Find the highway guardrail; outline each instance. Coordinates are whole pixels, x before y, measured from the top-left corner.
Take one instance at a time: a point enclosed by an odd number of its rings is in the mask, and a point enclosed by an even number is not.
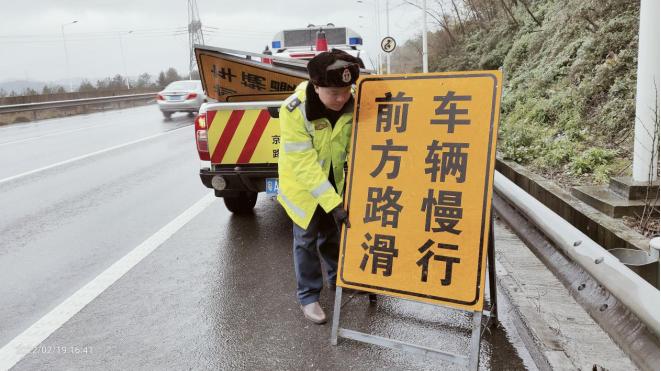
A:
[[[622,263],[614,256],[575,227],[511,181],[498,172],[494,174],[494,210],[562,282],[571,294],[642,370],[658,369],[659,315],[659,290]]]
[[[100,104],[127,101],[133,101],[142,100],[150,98],[155,98],[156,93],[144,93],[140,94],[123,95],[103,97],[68,100],[45,102],[30,103],[10,105],[4,105],[0,106],[0,114],[42,110],[62,108],[93,104]]]

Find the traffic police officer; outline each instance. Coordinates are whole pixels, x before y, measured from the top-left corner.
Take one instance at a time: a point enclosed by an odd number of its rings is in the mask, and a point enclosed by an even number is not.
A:
[[[339,248],[339,226],[344,222],[348,223],[347,213],[342,205],[345,180],[344,171],[350,140],[353,112],[353,102],[352,87],[359,75],[361,61],[345,52],[333,49],[329,52],[322,52],[307,63],[310,81],[300,84],[293,95],[288,98],[280,109],[280,122],[281,136],[278,167],[279,175],[279,189],[278,200],[293,222],[293,252],[297,285],[297,297],[306,318],[319,325],[327,320],[325,314],[319,303],[319,297],[323,284],[320,255],[324,261],[330,286],[335,287]]]

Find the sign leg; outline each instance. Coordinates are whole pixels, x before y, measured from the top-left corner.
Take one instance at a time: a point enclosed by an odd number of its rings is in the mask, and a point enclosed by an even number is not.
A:
[[[490,308],[490,317],[494,319],[494,323],[498,322],[497,301],[497,285],[496,280],[495,257],[495,251],[494,224],[493,218],[492,218],[489,235],[488,247],[487,256],[488,261],[487,262],[489,282]]]
[[[468,370],[473,370],[477,371],[479,366],[480,341],[481,339],[481,329],[482,311],[475,311],[473,314],[473,325],[470,343],[469,364]]]
[[[331,335],[331,345],[337,345],[338,341],[338,336],[340,313],[341,309],[342,295],[342,289],[340,286],[336,286],[336,290],[334,306],[332,322]]]

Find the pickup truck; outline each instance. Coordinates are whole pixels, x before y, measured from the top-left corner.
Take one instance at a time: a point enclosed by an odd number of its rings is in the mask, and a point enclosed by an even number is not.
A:
[[[273,45],[278,47],[276,54],[270,55],[197,45],[195,51],[200,76],[206,95],[220,103],[203,103],[195,122],[195,139],[200,159],[209,163],[200,169],[200,178],[206,187],[214,189],[216,196],[222,197],[227,208],[234,213],[248,213],[254,208],[259,192],[275,195],[278,189],[278,162],[280,143],[279,108],[285,99],[292,94],[300,83],[308,79],[305,58],[279,55],[292,48],[297,38],[283,34],[289,44],[277,39]],[[328,26],[324,29],[339,31],[340,39],[337,43],[346,43],[345,47],[357,55],[361,52],[354,43],[362,43],[362,39],[343,29]],[[324,34],[321,29],[317,34],[316,45],[307,55],[314,56],[327,48],[319,46],[326,42]],[[299,36],[300,32],[310,33],[310,29],[290,31]],[[361,73],[371,73],[361,69]]]
[[[195,137],[200,160],[210,161],[210,167],[200,168],[200,177],[204,185],[214,189],[216,196],[222,197],[227,208],[234,213],[247,213],[255,206],[258,192],[277,193],[278,162],[280,134],[278,111],[282,101],[266,101],[268,102],[210,103],[203,105],[195,122]]]
[[[197,45],[195,50],[202,83],[207,95],[219,102],[203,104],[195,121],[195,137],[199,158],[206,163],[200,170],[200,178],[205,186],[214,189],[216,196],[222,197],[227,208],[234,213],[247,213],[253,209],[259,192],[277,193],[278,162],[280,134],[278,115],[280,104],[295,91],[296,86],[307,79],[306,62],[284,58],[273,58],[269,64],[258,60],[269,56],[260,54]]]

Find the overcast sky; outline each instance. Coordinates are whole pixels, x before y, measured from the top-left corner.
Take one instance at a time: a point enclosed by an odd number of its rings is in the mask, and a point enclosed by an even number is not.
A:
[[[0,0],[0,81],[29,79],[49,82],[67,78],[67,72],[62,30],[63,24],[69,58],[70,76],[77,78],[97,79],[117,74],[125,75],[122,57],[122,48],[128,76],[136,76],[145,71],[153,75],[170,66],[175,67],[182,74],[188,70],[187,0]],[[300,28],[312,24],[333,23],[338,26],[347,26],[362,35],[367,51],[374,57],[377,51],[375,12],[374,0],[365,0],[362,4],[354,0],[324,1],[283,1],[251,0],[232,1],[214,0],[197,0],[202,25],[216,28],[204,35],[207,45],[257,52],[261,52],[277,32],[289,28]],[[390,33],[400,44],[421,31],[422,11],[400,0],[390,0]],[[381,26],[383,36],[386,28],[385,0],[378,0],[381,8]]]

